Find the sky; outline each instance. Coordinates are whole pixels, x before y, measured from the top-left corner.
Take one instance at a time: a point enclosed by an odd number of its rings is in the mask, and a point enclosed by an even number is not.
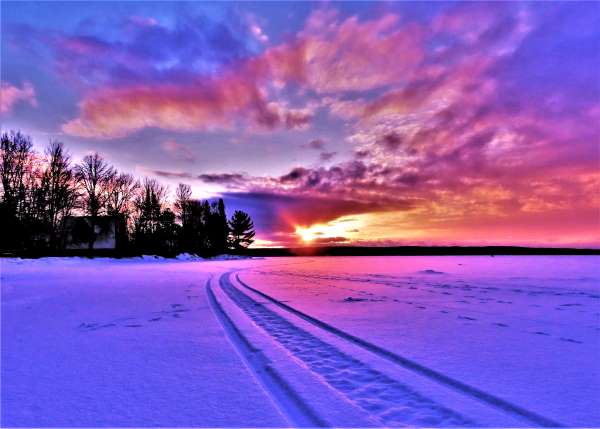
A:
[[[342,245],[514,245],[600,247],[600,2],[11,2],[1,2],[1,58],[0,121],[3,131],[15,129],[30,135],[39,151],[51,140],[63,141],[75,160],[96,150],[121,171],[159,179],[173,191],[179,182],[190,184],[196,198],[224,198],[229,211],[242,208],[252,216],[257,230],[257,246]]]

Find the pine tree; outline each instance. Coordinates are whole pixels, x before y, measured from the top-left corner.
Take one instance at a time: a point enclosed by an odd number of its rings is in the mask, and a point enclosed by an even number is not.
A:
[[[227,219],[224,201],[221,197],[218,202],[218,206],[216,220],[216,226],[218,230],[217,239],[217,249],[218,253],[224,253],[227,249],[228,240],[229,232],[229,227]]]
[[[245,249],[254,242],[255,231],[253,222],[248,214],[237,209],[229,222],[230,234],[230,242],[233,249],[237,251],[240,251]]]

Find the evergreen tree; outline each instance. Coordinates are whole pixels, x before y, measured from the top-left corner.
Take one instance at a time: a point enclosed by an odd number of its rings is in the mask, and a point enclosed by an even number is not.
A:
[[[243,250],[253,243],[255,234],[253,222],[248,214],[237,209],[229,222],[230,236],[230,242],[233,249],[237,251]]]
[[[218,199],[217,219],[216,217],[217,222],[218,234],[217,249],[218,253],[224,253],[227,249],[228,245],[229,227],[226,213],[225,204],[222,198]]]
[[[201,255],[205,254],[207,239],[206,241],[205,214],[205,205],[199,200],[189,200],[189,213],[188,226],[182,234],[186,234],[186,239],[189,244],[189,251]]]
[[[206,249],[208,254],[212,256],[218,254],[220,249],[219,248],[220,234],[219,229],[218,208],[218,204],[215,202],[209,204],[207,200],[205,207],[205,217],[206,243]]]

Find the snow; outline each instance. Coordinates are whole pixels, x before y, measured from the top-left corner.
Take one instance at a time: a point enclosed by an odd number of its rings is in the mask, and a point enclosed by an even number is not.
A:
[[[127,259],[45,258],[36,260],[0,259],[2,311],[1,426],[137,426],[238,427],[323,426],[353,427],[382,426],[600,426],[600,258],[591,256],[487,257],[312,257],[250,259],[223,255],[210,260],[185,253],[172,260],[150,256]]]
[[[188,253],[181,253],[174,258],[181,261],[195,261],[203,259],[197,255]]]
[[[600,277],[598,257],[520,257],[399,257],[377,258],[313,258],[301,264],[292,264],[276,269],[255,269],[239,273],[242,280],[292,307],[343,330],[460,381],[511,402],[561,424],[579,426],[598,426],[600,422]]]
[[[2,261],[2,426],[52,427],[197,426],[283,426],[286,421],[259,385],[249,374],[209,307],[204,287],[210,272],[196,269],[197,264],[156,260],[89,260],[81,258],[47,258],[33,261]]]

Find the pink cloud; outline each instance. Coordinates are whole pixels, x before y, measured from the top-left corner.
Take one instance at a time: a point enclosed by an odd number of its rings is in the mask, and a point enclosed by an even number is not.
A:
[[[340,21],[335,11],[328,9],[322,9],[314,12],[309,18],[303,31],[291,42],[271,49],[265,53],[264,60],[268,66],[273,77],[283,82],[295,81],[319,93],[329,93],[341,91],[363,91],[395,83],[408,76],[424,58],[423,43],[425,33],[422,27],[413,23],[405,23],[401,26],[399,16],[389,14],[374,20],[359,21],[356,16]]]
[[[213,80],[203,80],[181,85],[175,84],[142,85],[119,88],[107,88],[99,90],[87,97],[80,105],[81,112],[79,117],[64,124],[62,128],[67,134],[96,138],[110,138],[121,137],[145,128],[152,127],[175,131],[194,131],[232,128],[237,121],[245,121],[258,128],[271,129],[282,125],[290,129],[303,127],[310,121],[311,115],[309,111],[284,108],[282,104],[268,101],[264,91],[251,79],[246,78],[242,73],[231,73]]]
[[[307,127],[312,117],[312,109],[288,109],[284,101],[270,99],[266,88],[273,83],[295,83],[318,92],[357,91],[381,87],[398,81],[410,73],[423,58],[422,45],[423,30],[415,24],[402,25],[398,30],[399,17],[389,14],[379,19],[361,22],[355,17],[338,22],[334,13],[318,10],[309,19],[304,30],[292,41],[273,48],[213,79],[204,78],[180,84],[136,85],[114,88],[106,87],[90,94],[80,103],[80,116],[64,124],[63,129],[66,133],[84,137],[111,138],[125,136],[143,128],[154,127],[176,131],[192,131],[231,128],[237,121],[242,120],[259,129],[271,129],[281,126],[294,129]],[[86,44],[76,44],[77,49],[98,47]]]
[[[35,107],[38,105],[34,87],[30,82],[24,82],[21,88],[4,81],[0,85],[0,113],[4,114],[10,112],[17,103],[21,102],[25,102]]]

